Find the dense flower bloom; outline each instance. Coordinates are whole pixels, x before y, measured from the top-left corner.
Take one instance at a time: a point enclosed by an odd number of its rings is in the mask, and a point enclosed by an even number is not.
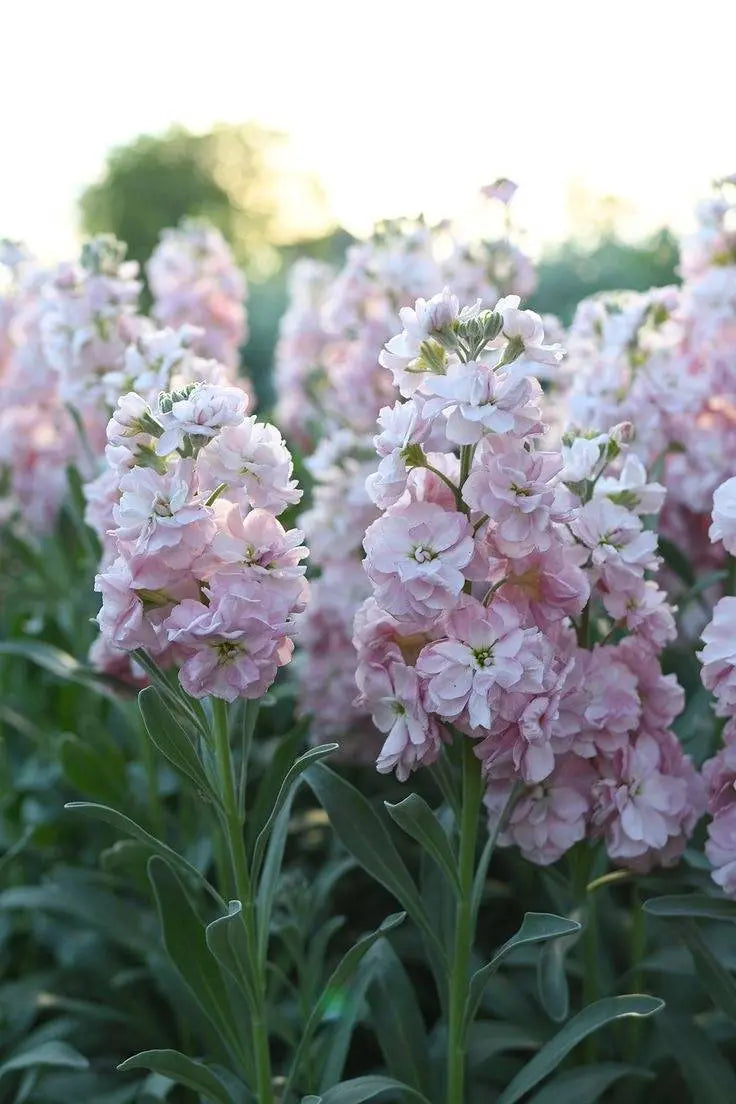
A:
[[[200,355],[211,358],[230,367],[237,366],[239,348],[247,339],[245,304],[247,290],[244,276],[236,265],[225,240],[214,227],[196,220],[184,220],[178,228],[164,230],[159,244],[148,262],[147,273],[154,300],[153,312],[160,325],[176,327],[186,323],[199,328],[192,345]]]
[[[736,597],[723,597],[715,607],[712,622],[701,632],[705,646],[698,655],[703,665],[702,676],[705,687],[712,691],[716,698],[718,712],[722,715],[736,715]]]
[[[715,491],[713,505],[712,523],[709,532],[711,541],[722,541],[724,546],[732,555],[736,555],[736,476],[722,483]]]
[[[366,572],[376,588],[377,599],[394,617],[411,622],[421,623],[452,607],[464,584],[462,570],[472,558],[473,542],[467,518],[459,512],[449,513],[433,503],[414,502],[396,513],[387,513],[372,524],[365,534]]]
[[[426,682],[428,702],[436,713],[445,718],[454,720],[464,713],[471,728],[489,728],[493,712],[503,692],[515,691],[531,695],[542,690],[544,661],[540,634],[531,629],[523,629],[517,611],[500,598],[487,609],[474,599],[468,599],[447,616],[443,625],[445,635],[422,650],[417,663],[417,670]]]
[[[164,666],[177,662],[182,687],[195,698],[210,694],[226,699],[261,697],[293,652],[291,633],[295,615],[304,609],[307,590],[301,561],[306,554],[300,531],[287,532],[273,514],[299,495],[291,477],[291,460],[276,429],[245,417],[247,404],[241,390],[202,382],[177,393],[162,393],[155,407],[133,392],[122,398],[110,423],[107,456],[111,468],[88,492],[88,515],[103,526],[111,516],[114,525],[107,531],[103,569],[95,581],[104,601],[98,618],[103,640],[92,656],[115,673],[122,667],[119,653],[144,648]],[[225,467],[221,438],[241,429],[239,466]],[[229,477],[212,489],[213,471]],[[159,444],[169,434],[165,448],[151,448],[151,442]]]
[[[629,744],[601,762],[600,778],[593,785],[593,822],[605,835],[608,853],[615,860],[645,871],[656,861],[665,865],[675,862],[680,856],[687,840],[704,808],[704,794],[701,780],[673,733],[644,730]]]
[[[395,661],[385,666],[367,665],[360,668],[358,682],[362,700],[370,704],[374,725],[387,736],[376,761],[377,770],[383,774],[395,771],[399,781],[405,781],[417,766],[430,764],[438,757],[442,741],[440,725],[425,706],[422,684],[416,669],[401,662]]]
[[[591,797],[591,788],[596,776],[591,765],[576,755],[563,755],[558,759],[553,773],[542,782],[524,788],[513,804],[498,839],[502,846],[517,845],[524,857],[539,865],[548,865],[555,862],[576,843],[586,837]],[[501,775],[490,780],[486,791],[485,804],[488,811],[491,828],[495,827],[509,800],[514,775],[510,770],[505,778]]]

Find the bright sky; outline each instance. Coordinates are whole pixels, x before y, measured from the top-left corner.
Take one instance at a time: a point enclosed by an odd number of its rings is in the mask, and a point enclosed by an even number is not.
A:
[[[715,177],[736,170],[733,116],[733,52],[736,6],[731,0],[519,0],[503,4],[488,0],[336,0],[129,0],[115,4],[98,0],[8,0],[0,6],[0,136],[0,235],[24,239],[45,258],[69,251],[75,236],[75,197],[100,173],[107,150],[143,132],[158,132],[177,121],[195,129],[252,119],[288,132],[294,167],[318,174],[337,220],[361,233],[377,218],[424,211],[432,218],[467,214],[478,187],[504,174],[518,181],[517,217],[528,228],[531,247],[565,235],[579,190],[623,197],[629,210],[628,232],[645,232],[666,223],[687,226],[692,205]]]

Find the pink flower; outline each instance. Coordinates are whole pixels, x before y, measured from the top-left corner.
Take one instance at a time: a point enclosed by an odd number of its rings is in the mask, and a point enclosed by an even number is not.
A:
[[[541,635],[533,629],[522,629],[517,611],[503,600],[495,600],[488,609],[469,597],[447,616],[444,625],[446,636],[423,649],[417,662],[417,670],[426,683],[427,700],[431,708],[443,717],[454,720],[464,713],[471,728],[490,728],[492,715],[502,693],[513,690],[531,695],[542,690],[545,659]]]
[[[149,468],[134,467],[120,479],[121,497],[113,512],[117,527],[113,534],[129,557],[144,557],[150,561],[157,555],[164,569],[187,569],[213,538],[215,529],[212,510],[196,498],[195,491],[195,476],[192,461],[178,461],[165,475]],[[149,581],[140,585],[152,586],[163,585]],[[149,561],[148,568],[153,569],[156,565]]]
[[[543,345],[544,329],[541,317],[533,311],[520,309],[520,296],[510,294],[496,303],[494,310],[502,316],[504,336],[520,345],[526,359],[548,365],[557,365],[562,359],[564,354],[560,344]]]
[[[398,620],[420,623],[433,620],[443,611],[452,607],[464,584],[462,569],[472,559],[473,543],[467,518],[461,513],[447,511],[433,503],[413,502],[405,506],[395,507],[368,527],[364,540],[366,554],[365,569],[374,585],[377,601]]]
[[[609,754],[628,745],[630,733],[638,727],[642,708],[638,690],[637,678],[626,663],[626,656],[619,657],[615,646],[598,646],[592,651],[576,648],[574,665],[569,670],[560,703],[560,714],[555,726],[555,739],[560,750],[572,750],[586,758],[592,758],[600,752]]]
[[[640,519],[628,510],[615,504],[605,497],[593,499],[582,507],[570,525],[572,532],[590,552],[592,565],[600,569],[606,582],[612,590],[633,570],[637,573],[655,569],[659,562],[656,554],[657,542],[656,533],[643,529]]]
[[[442,745],[441,730],[437,720],[429,714],[425,706],[421,683],[414,668],[395,661],[385,666],[363,665],[358,668],[357,680],[360,691],[359,703],[370,708],[375,726],[387,736],[376,763],[379,773],[389,773],[395,769],[397,778],[404,782],[418,765],[428,765],[437,759]]]
[[[511,202],[517,190],[517,185],[512,181],[506,178],[499,178],[493,184],[486,185],[481,188],[481,193],[485,198],[498,200],[506,206]]]
[[[595,484],[595,495],[603,495],[641,515],[657,514],[663,505],[667,489],[659,483],[648,483],[646,470],[639,457],[630,452],[625,458],[619,474],[615,476],[602,476]]]
[[[445,375],[428,376],[423,386],[429,397],[424,408],[425,416],[434,417],[441,411],[447,412],[446,434],[449,440],[460,445],[475,444],[486,433],[508,434],[518,437],[541,432],[540,410],[536,404],[542,389],[537,381],[525,376],[517,376],[497,370],[482,362],[471,361],[467,363],[451,362]]]
[[[717,603],[711,622],[701,634],[705,647],[697,654],[703,666],[702,679],[705,687],[713,692],[717,700],[717,711],[721,716],[736,713],[736,597],[724,597]]]
[[[724,744],[714,756],[702,764],[702,776],[707,789],[708,801],[708,811],[715,816],[736,804],[736,723],[733,719],[725,728],[723,734]]]
[[[605,836],[608,853],[613,858],[645,873],[656,862],[667,866],[679,859],[687,840],[704,808],[704,796],[702,786],[689,758],[684,755],[675,735],[670,731],[650,732],[642,731],[629,745],[600,761],[601,775],[593,787],[594,803],[593,822]]]
[[[708,839],[705,845],[705,853],[712,867],[712,878],[730,898],[736,897],[736,802],[721,811],[708,824]]]
[[[595,772],[587,762],[575,755],[566,755],[559,758],[551,775],[542,782],[524,788],[514,803],[506,823],[499,836],[499,843],[503,846],[517,845],[525,858],[539,865],[549,865],[555,862],[576,843],[585,838],[590,807],[591,787],[595,779]],[[485,802],[489,815],[489,826],[493,828],[507,803],[514,777],[507,773],[506,777],[493,777],[489,779]]]
[[[494,526],[493,539],[501,553],[515,558],[528,555],[535,551],[547,551],[552,541],[549,525],[554,515],[555,487],[552,481],[561,469],[561,461],[558,454],[547,452],[532,452],[520,447],[494,453],[487,446],[481,453],[463,487],[463,499],[471,508],[489,516]]]
[[[251,505],[279,513],[288,505],[299,501],[302,495],[292,477],[293,467],[291,457],[278,430],[270,424],[258,422],[253,415],[237,425],[226,426],[197,456],[197,469],[206,487],[213,490],[223,482],[230,490],[241,488]]]
[[[655,649],[660,649],[676,637],[676,627],[673,608],[666,600],[666,595],[654,580],[648,580],[632,575],[627,581],[620,575],[620,581],[626,581],[627,585],[611,590],[603,589],[602,598],[606,610],[614,620],[622,622],[633,633],[639,636]]]
[[[208,606],[194,600],[185,600],[175,607],[163,626],[169,641],[183,649],[187,657],[181,665],[179,675],[182,688],[193,697],[200,698],[209,694],[233,702],[237,697],[257,698],[263,695],[276,677],[277,669],[289,661],[293,650],[292,642],[285,635],[286,623],[271,623],[256,600],[249,603],[226,597]]]
[[[188,436],[200,445],[213,438],[225,426],[238,426],[243,422],[248,403],[247,395],[240,388],[203,383],[187,389],[185,394],[173,393],[162,407],[159,418],[164,430],[156,444],[157,455],[164,456],[176,449],[181,449]]]
[[[135,453],[138,445],[142,443],[148,444],[152,443],[152,433],[160,433],[160,428],[148,403],[139,395],[130,391],[119,398],[107,427],[107,441],[112,446],[121,446]]]
[[[506,580],[497,592],[531,619],[534,624],[545,627],[568,616],[578,616],[590,597],[590,588],[586,575],[572,560],[569,547],[554,543],[547,550],[511,560],[500,560],[489,575],[489,583],[494,584]]]
[[[97,619],[102,634],[112,647],[129,650],[143,648],[154,653],[162,648],[160,626],[176,598],[163,590],[155,592],[134,588],[129,566],[121,556],[113,564],[95,577],[95,590],[102,595],[102,606]]]
[[[712,523],[709,530],[709,537],[712,542],[722,541],[726,551],[736,556],[736,476],[719,485],[714,494],[713,503]]]

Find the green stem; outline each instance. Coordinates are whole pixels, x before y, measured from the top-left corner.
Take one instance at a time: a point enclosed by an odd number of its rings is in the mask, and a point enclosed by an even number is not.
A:
[[[226,702],[212,697],[215,749],[223,809],[222,820],[226,835],[236,890],[241,904],[254,991],[251,1027],[252,1031],[256,1072],[258,1104],[273,1104],[274,1100],[265,999],[265,968],[259,958],[254,901],[247,860],[229,737],[229,723]]]
[[[159,795],[156,757],[146,729],[139,714],[138,725],[140,737],[141,757],[146,777],[148,810],[150,823],[153,834],[163,840],[165,829],[163,811]]]
[[[447,1067],[447,1104],[459,1104],[464,1100],[465,1062],[465,1018],[470,976],[470,965],[474,936],[473,892],[478,825],[483,789],[480,764],[474,754],[471,740],[463,736],[462,745],[462,798],[460,820],[459,865],[460,893],[456,909],[455,938],[450,977]]]
[[[577,629],[578,646],[587,650],[590,646],[590,629],[591,601],[589,600],[586,604],[582,612],[580,620]]]
[[[594,893],[587,893],[586,898],[586,906],[585,923],[582,936],[584,968],[583,977],[583,1004],[587,1006],[597,1001],[599,995],[598,986],[598,961],[596,899]],[[598,1043],[595,1031],[587,1037],[584,1045],[587,1063],[595,1063],[598,1059]]]

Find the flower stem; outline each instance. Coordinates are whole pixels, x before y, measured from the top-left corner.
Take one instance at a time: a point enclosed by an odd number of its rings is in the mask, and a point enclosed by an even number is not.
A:
[[[462,795],[460,815],[459,866],[460,890],[456,911],[454,948],[449,981],[449,1009],[447,1065],[447,1104],[460,1104],[464,1099],[465,1063],[465,1017],[470,976],[470,963],[474,937],[473,893],[478,822],[482,797],[482,781],[480,764],[474,754],[471,739],[462,737]]]
[[[249,961],[253,984],[252,1032],[256,1072],[258,1104],[273,1104],[274,1099],[265,1000],[265,968],[259,957],[253,895],[245,848],[229,738],[229,722],[226,702],[212,697],[215,748],[223,809],[222,821],[225,830],[236,892],[241,903],[246,935]]]

